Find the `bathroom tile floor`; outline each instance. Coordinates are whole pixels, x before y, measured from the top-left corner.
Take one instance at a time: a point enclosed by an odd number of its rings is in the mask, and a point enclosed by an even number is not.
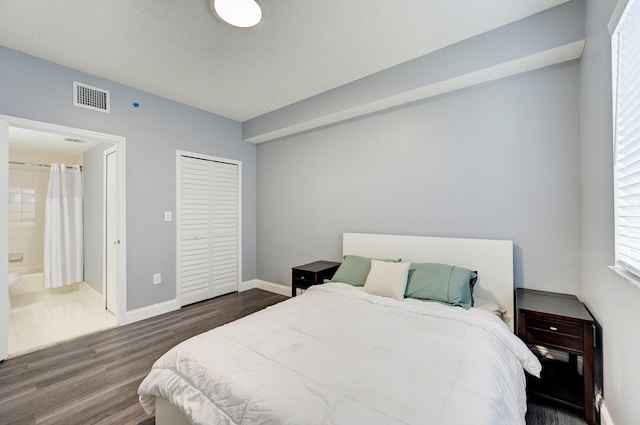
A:
[[[101,295],[84,284],[78,284],[65,289],[12,296],[9,325],[9,356],[11,357],[84,335],[116,326],[115,316],[103,307]]]

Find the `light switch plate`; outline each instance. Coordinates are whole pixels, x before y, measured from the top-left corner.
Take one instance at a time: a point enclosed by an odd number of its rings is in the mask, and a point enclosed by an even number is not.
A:
[[[161,273],[157,273],[153,274],[153,284],[160,284],[161,282]]]
[[[164,214],[164,220],[168,222],[172,221],[172,211],[165,211]]]

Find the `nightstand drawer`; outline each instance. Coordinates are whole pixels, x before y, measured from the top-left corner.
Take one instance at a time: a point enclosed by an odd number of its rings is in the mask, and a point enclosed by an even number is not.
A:
[[[549,330],[550,331],[534,328],[527,328],[526,335],[526,342],[530,344],[549,345],[557,348],[571,350],[580,353],[584,351],[584,343],[583,338],[568,335]]]
[[[292,273],[292,279],[312,283],[318,283],[314,281],[319,277],[318,273],[310,272],[311,271],[296,270],[294,269]]]
[[[527,321],[527,332],[531,329],[541,330],[545,331],[583,338],[583,327],[580,325],[564,322],[541,319],[530,317]]]

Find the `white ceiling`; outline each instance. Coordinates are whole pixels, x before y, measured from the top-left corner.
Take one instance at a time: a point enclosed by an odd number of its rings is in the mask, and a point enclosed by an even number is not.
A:
[[[62,135],[14,127],[9,127],[9,147],[10,155],[15,152],[28,153],[42,155],[62,155],[74,157],[80,156],[98,144],[94,141],[69,138]]]
[[[568,1],[568,0],[263,0],[264,8],[263,22],[251,29],[237,29],[221,23],[209,10],[209,0],[0,0],[0,45],[23,52],[239,121],[247,120],[331,89]]]

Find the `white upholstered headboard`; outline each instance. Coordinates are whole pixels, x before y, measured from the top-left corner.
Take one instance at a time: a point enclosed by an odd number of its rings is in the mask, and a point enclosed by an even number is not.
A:
[[[513,330],[514,326],[513,241],[414,236],[353,233],[343,233],[343,255],[357,255],[378,258],[400,258],[404,261],[411,262],[425,262],[449,264],[470,269],[478,272],[478,278],[474,291],[474,297],[481,298],[495,302],[507,311],[505,321]]]

